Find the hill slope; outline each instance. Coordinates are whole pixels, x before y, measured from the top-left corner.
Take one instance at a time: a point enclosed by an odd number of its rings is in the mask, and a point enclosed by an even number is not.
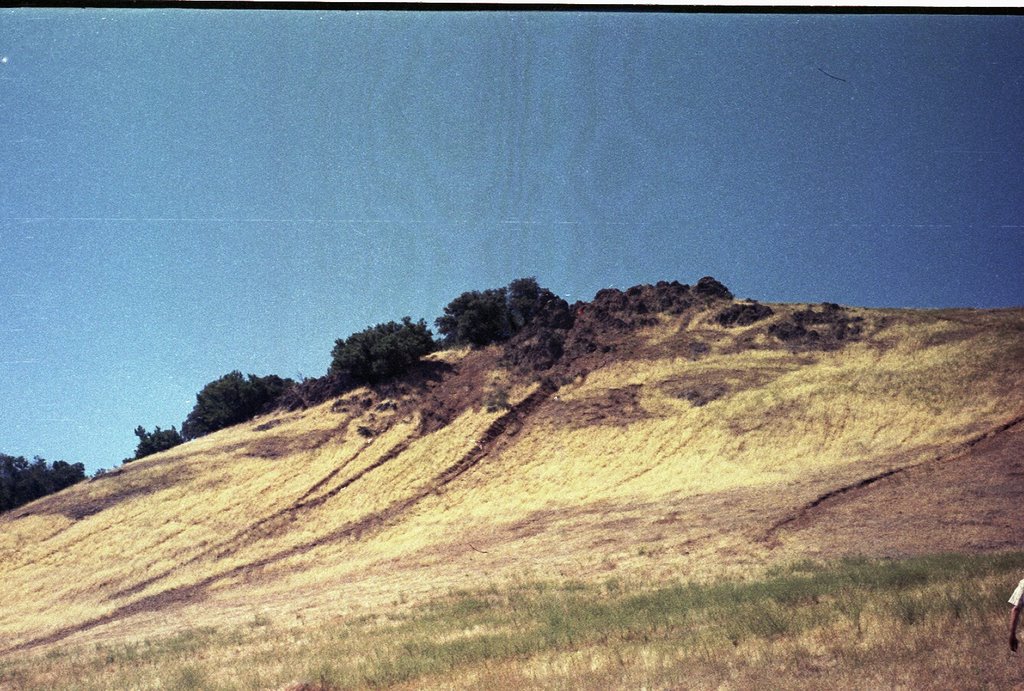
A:
[[[400,606],[452,590],[525,578],[598,580],[614,575],[653,582],[757,571],[775,562],[825,554],[900,555],[945,550],[980,551],[1020,548],[1024,417],[1024,310],[903,311],[772,305],[773,314],[711,295],[698,297],[662,286],[603,292],[577,310],[576,320],[556,349],[544,347],[545,333],[528,333],[506,347],[437,353],[402,383],[355,391],[307,410],[281,411],[186,444],[0,516],[0,638],[7,653],[65,643],[159,635],[189,627],[246,621],[256,616],[293,622]]]

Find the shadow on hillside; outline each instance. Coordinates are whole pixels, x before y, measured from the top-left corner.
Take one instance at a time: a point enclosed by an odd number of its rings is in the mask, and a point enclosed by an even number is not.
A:
[[[151,495],[178,484],[187,483],[195,479],[198,471],[185,465],[178,463],[156,472],[153,465],[128,466],[105,474],[85,483],[81,483],[72,490],[50,495],[10,514],[12,520],[33,515],[59,515],[77,521],[99,513],[128,500]]]

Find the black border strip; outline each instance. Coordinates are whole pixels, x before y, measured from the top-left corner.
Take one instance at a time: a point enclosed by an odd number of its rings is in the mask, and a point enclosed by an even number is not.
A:
[[[687,14],[781,14],[878,15],[1024,15],[1024,5],[1015,7],[987,6],[939,6],[887,5],[874,6],[814,5],[688,5],[563,3],[491,2],[370,2],[362,1],[350,2],[330,0],[323,2],[310,0],[50,0],[0,0],[0,9],[134,9],[326,11],[456,12],[539,12],[638,13]]]

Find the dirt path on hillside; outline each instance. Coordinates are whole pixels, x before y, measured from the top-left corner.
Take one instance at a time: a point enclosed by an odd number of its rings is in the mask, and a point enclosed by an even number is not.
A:
[[[962,448],[936,460],[888,470],[821,494],[798,510],[780,519],[767,530],[762,539],[774,548],[792,549],[809,554],[848,554],[851,545],[861,545],[874,556],[896,556],[941,551],[980,551],[1024,548],[1024,514],[1019,510],[1024,503],[1024,416],[1018,416],[967,441]]]
[[[599,503],[537,512],[512,523],[454,533],[449,541],[391,559],[380,567],[409,587],[428,571],[434,583],[464,584],[467,572],[485,581],[513,576],[526,564],[535,565],[542,577],[578,578],[608,576],[659,578],[686,577],[701,573],[702,565],[724,559],[754,567],[768,559],[827,558],[851,554],[852,548],[868,556],[898,556],[945,551],[977,552],[1024,547],[1024,523],[1019,508],[1024,500],[1024,418],[1017,418],[966,442],[960,450],[934,461],[889,470],[823,493],[765,530],[762,522],[766,515],[783,515],[783,506],[796,504],[798,488],[759,488],[661,499],[643,503]],[[108,625],[121,626],[132,617],[199,604],[219,585],[335,541],[365,538],[401,519],[404,512],[461,477],[513,439],[529,418],[557,389],[553,385],[539,390],[492,423],[465,455],[408,497],[316,539],[210,575],[193,583],[126,602],[107,615],[75,624],[6,649],[7,654],[45,646]],[[373,593],[379,571],[373,570],[345,586],[352,593]]]
[[[249,574],[286,559],[306,553],[318,547],[345,539],[362,539],[367,534],[394,522],[398,517],[429,496],[442,493],[446,487],[479,463],[486,457],[506,445],[522,428],[529,416],[559,389],[551,380],[544,380],[539,388],[494,421],[459,460],[429,480],[419,491],[380,510],[348,523],[320,538],[279,551],[270,555],[214,574],[187,585],[177,586],[122,605],[106,615],[61,628],[47,635],[18,644],[0,652],[14,653],[58,642],[73,635],[91,630],[121,619],[173,606],[194,604],[205,599],[210,588],[221,582]],[[281,522],[291,523],[298,513],[323,503],[369,473],[395,458],[420,436],[412,435],[397,444],[370,465],[319,496],[308,498],[338,474],[336,470],[321,479],[293,505],[256,522],[246,530],[192,557],[180,566],[186,566],[207,559],[219,560],[233,554],[246,545],[271,536],[285,527]],[[112,595],[111,600],[130,597],[179,571],[175,569],[146,579]]]

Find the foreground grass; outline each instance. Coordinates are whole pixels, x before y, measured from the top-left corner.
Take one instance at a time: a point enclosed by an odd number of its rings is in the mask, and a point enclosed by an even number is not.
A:
[[[602,584],[534,583],[456,593],[402,613],[336,621],[305,627],[283,627],[257,616],[246,626],[229,629],[199,628],[168,638],[116,645],[52,649],[41,654],[0,661],[0,689],[30,689],[253,689],[278,688],[300,681],[321,689],[375,687],[446,688],[774,687],[819,688],[824,685],[851,688],[1010,688],[1024,684],[1024,663],[1004,650],[1009,593],[1024,569],[1024,552],[980,556],[940,555],[896,561],[847,559],[828,564],[803,562],[771,570],[755,580],[649,586],[609,580]]]

